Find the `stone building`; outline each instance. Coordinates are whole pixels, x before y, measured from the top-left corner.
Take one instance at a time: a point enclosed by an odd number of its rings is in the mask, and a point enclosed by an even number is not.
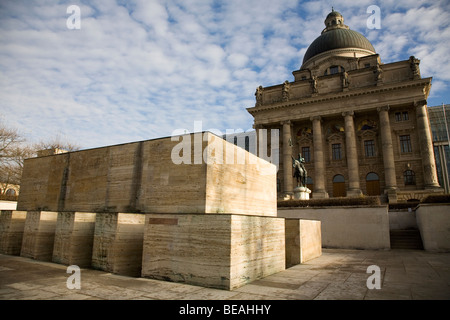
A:
[[[437,177],[430,126],[427,110],[427,99],[431,86],[431,78],[421,78],[418,59],[412,56],[407,60],[384,64],[372,45],[364,36],[345,25],[343,16],[334,10],[325,18],[325,27],[320,36],[313,41],[306,52],[300,69],[293,72],[294,81],[266,87],[258,87],[255,94],[256,104],[246,110],[254,117],[254,127],[258,133],[258,143],[270,141],[270,137],[265,137],[259,132],[271,132],[262,129],[279,129],[280,163],[278,172],[279,196],[291,195],[296,184],[292,175],[292,157],[297,158],[300,152],[304,159],[308,175],[307,183],[313,198],[346,197],[365,195],[387,195],[390,202],[420,199],[430,192],[442,192]]]
[[[444,189],[446,193],[450,193],[450,147],[449,143],[450,139],[449,133],[450,123],[450,105],[444,105],[438,106],[429,107],[428,110],[432,134],[438,178],[439,183]]]

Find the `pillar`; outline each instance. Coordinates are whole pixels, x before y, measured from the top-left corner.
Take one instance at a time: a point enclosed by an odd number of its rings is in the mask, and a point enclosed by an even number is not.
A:
[[[313,198],[328,198],[328,194],[325,189],[325,170],[323,150],[323,144],[321,122],[321,117],[319,116],[310,118],[313,124],[313,144],[314,152],[313,156],[314,160],[314,172],[315,172],[313,184],[314,186]]]
[[[255,154],[258,156],[260,156],[260,150],[259,152],[261,140],[263,141],[265,140],[260,138],[260,134],[262,127],[262,125],[258,125],[254,124],[253,127],[255,130],[256,136],[255,145],[256,151],[255,149]]]
[[[349,181],[349,187],[347,193],[348,196],[358,196],[362,194],[360,189],[359,170],[358,157],[357,152],[355,132],[354,123],[354,111],[343,112],[345,127],[346,151],[346,156],[348,169]]]
[[[291,143],[292,145],[291,122],[289,121],[282,122],[283,146],[283,185],[284,189],[283,191],[285,195],[293,195],[293,187],[292,164],[292,148]]]
[[[385,190],[387,192],[397,190],[396,179],[395,166],[393,148],[392,141],[391,130],[389,118],[389,106],[385,106],[377,109],[379,114],[380,128],[382,144],[382,151],[386,185]]]
[[[430,127],[426,107],[426,102],[427,101],[423,100],[415,103],[416,110],[417,126],[417,131],[419,138],[420,149],[422,160],[423,169],[424,177],[424,184],[426,189],[435,188],[440,188],[438,181],[436,168],[435,163],[433,146]]]

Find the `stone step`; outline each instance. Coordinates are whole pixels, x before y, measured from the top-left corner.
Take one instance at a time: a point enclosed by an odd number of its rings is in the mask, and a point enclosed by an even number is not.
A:
[[[423,250],[423,245],[419,230],[391,230],[390,235],[391,249],[408,249]]]

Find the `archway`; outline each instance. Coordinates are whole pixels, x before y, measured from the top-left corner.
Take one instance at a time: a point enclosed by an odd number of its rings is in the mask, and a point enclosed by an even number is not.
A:
[[[309,175],[306,179],[306,187],[310,189],[311,190],[313,190],[313,180]]]
[[[366,179],[366,190],[368,195],[371,196],[376,196],[380,195],[381,191],[380,190],[380,184],[379,177],[376,173],[372,172],[371,172],[367,174]]]
[[[346,196],[345,177],[339,174],[333,177],[333,197],[344,197]]]

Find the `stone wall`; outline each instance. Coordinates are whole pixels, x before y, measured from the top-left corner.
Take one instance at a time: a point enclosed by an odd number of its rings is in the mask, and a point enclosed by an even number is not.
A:
[[[13,255],[20,255],[22,244],[23,235],[25,224],[26,216],[26,212],[22,211],[2,210],[0,213],[0,253],[4,254]]]
[[[92,267],[98,269],[118,274],[132,276],[140,276],[141,272],[145,214],[117,213],[102,213],[96,215],[95,227],[92,252]]]
[[[387,206],[376,206],[372,207],[338,207],[316,208],[278,208],[278,215],[279,217],[321,221],[322,242],[322,246],[326,248],[370,249],[390,249],[389,220]]]
[[[250,282],[285,269],[285,252],[284,219],[269,217],[262,217],[238,215],[168,215],[146,214],[142,276],[162,280],[167,280],[223,289],[231,290]]]
[[[246,151],[210,133],[206,132],[178,137],[178,139],[165,138],[112,146],[25,160],[21,189],[17,206],[18,210],[29,211],[33,210],[95,212],[141,212],[164,213],[219,213],[276,216],[276,167]],[[186,162],[176,163],[172,157],[181,158],[180,153]],[[238,154],[243,156],[246,161],[243,165],[239,163]]]
[[[444,204],[420,204],[416,211],[417,222],[421,235],[424,249],[429,251],[444,252],[450,252],[450,203]]]
[[[321,222],[319,221],[296,219],[285,219],[286,254],[286,267],[288,268],[295,265],[300,264],[320,256],[322,253],[321,230]]]
[[[92,250],[96,215],[95,213],[75,212],[59,212],[58,214],[55,233],[55,237],[53,250],[52,261],[58,263],[68,265],[76,265],[80,267],[87,267],[91,266]]]
[[[20,255],[24,257],[44,261],[51,261],[52,259],[57,217],[57,212],[41,211],[29,211],[26,215],[22,244]]]

